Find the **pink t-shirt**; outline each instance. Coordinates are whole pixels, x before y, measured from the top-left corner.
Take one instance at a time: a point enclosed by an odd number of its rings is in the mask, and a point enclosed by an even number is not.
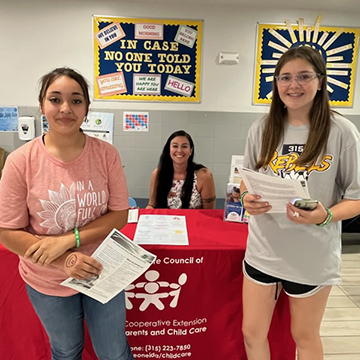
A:
[[[116,148],[101,140],[87,136],[85,146],[80,156],[72,162],[62,162],[51,155],[47,150],[40,136],[11,153],[7,158],[0,183],[0,227],[11,229],[24,229],[31,233],[41,235],[57,235],[65,233],[76,227],[80,228],[110,210],[117,211],[125,210],[129,207],[127,186],[120,157]],[[59,285],[67,276],[63,270],[50,266],[40,266],[20,256],[19,271],[24,281],[39,292],[50,295],[67,296],[77,293],[72,289]],[[85,254],[91,255],[103,239],[99,239],[96,243],[81,246],[78,250]]]

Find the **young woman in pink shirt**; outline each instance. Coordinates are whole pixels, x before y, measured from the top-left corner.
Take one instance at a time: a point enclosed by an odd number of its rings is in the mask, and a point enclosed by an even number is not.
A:
[[[95,351],[99,359],[133,360],[125,333],[125,308],[123,291],[105,305],[97,301],[60,284],[65,278],[85,279],[100,275],[103,266],[90,256],[113,228],[121,229],[126,223],[129,205],[127,188],[120,157],[115,147],[101,140],[87,136],[81,131],[80,127],[88,112],[90,101],[86,80],[77,72],[68,68],[59,68],[42,77],[39,98],[40,109],[49,123],[49,132],[27,143],[10,154],[7,159],[0,184],[0,239],[4,246],[20,256],[19,271],[26,284],[29,297],[49,336],[53,359],[81,359],[84,342],[84,320],[85,318]]]

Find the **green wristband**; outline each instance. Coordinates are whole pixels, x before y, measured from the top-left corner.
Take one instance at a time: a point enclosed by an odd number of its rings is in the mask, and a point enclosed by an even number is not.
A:
[[[331,222],[333,215],[330,209],[329,208],[325,208],[328,214],[326,218],[322,223],[316,224],[317,226],[322,227],[326,226],[327,225]]]
[[[248,190],[246,190],[243,192],[242,193],[240,197],[240,203],[243,208],[246,208],[244,207],[244,203],[243,201],[244,197],[248,192]]]
[[[74,229],[76,244],[76,246],[74,247],[79,248],[80,246],[80,238],[79,231],[77,227],[75,227]]]

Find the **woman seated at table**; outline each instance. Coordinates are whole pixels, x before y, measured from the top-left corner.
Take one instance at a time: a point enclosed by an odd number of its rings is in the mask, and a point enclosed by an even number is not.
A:
[[[203,165],[194,163],[194,144],[190,135],[184,131],[180,130],[173,133],[168,139],[165,145],[159,161],[158,167],[153,171],[150,183],[150,193],[149,202],[146,208],[196,209],[200,208],[209,209],[214,209],[216,197],[215,190],[215,186],[211,171]]]

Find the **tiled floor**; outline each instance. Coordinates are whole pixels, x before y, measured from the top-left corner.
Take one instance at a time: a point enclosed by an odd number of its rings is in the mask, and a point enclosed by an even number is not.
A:
[[[360,234],[344,234],[342,262],[342,283],[338,286],[333,287],[332,291],[328,300],[321,328],[321,332],[324,348],[324,360],[360,360]]]

